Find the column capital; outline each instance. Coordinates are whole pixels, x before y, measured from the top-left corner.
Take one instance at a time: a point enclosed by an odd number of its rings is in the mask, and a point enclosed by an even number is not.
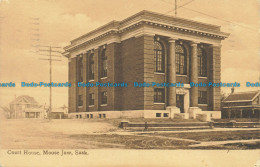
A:
[[[190,44],[192,46],[196,46],[201,42],[197,41],[191,41]]]
[[[179,39],[177,38],[176,38],[170,37],[168,41],[170,43],[174,43]]]

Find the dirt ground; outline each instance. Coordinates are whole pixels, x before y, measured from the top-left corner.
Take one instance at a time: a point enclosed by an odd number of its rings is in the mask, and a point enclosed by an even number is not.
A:
[[[116,121],[112,120],[86,120],[82,119],[78,120],[68,119],[60,120],[54,119],[50,120],[46,119],[16,119],[18,120],[10,119],[0,119],[0,149],[96,149],[100,148],[145,149],[236,149],[260,149],[260,144],[259,129],[248,129],[238,130],[230,129],[230,131],[222,128],[223,132],[216,132],[216,130],[192,130],[186,131],[150,132],[125,131],[117,127]]]
[[[44,149],[42,148],[51,149],[56,149],[69,148],[73,149],[80,148],[99,148],[102,143],[86,140],[88,141],[83,140],[83,141],[73,139],[69,137],[70,135],[81,134],[89,134],[112,131],[118,128],[107,123],[97,122],[87,122],[84,120],[51,120],[43,119],[45,120],[35,119],[21,119],[13,120],[15,119],[3,120],[3,118],[0,122],[0,149],[14,149],[18,148],[39,149]]]

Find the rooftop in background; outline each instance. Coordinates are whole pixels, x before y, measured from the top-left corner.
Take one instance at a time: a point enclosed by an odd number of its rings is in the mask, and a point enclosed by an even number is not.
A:
[[[19,96],[14,100],[10,103],[10,105],[13,104],[17,104],[21,103],[26,104],[33,104],[38,105],[38,103],[33,97],[26,95],[23,95]]]
[[[260,92],[260,90],[257,91],[244,92],[240,92],[232,93],[222,101],[225,103],[234,102],[250,101],[253,101],[255,98],[259,96]]]

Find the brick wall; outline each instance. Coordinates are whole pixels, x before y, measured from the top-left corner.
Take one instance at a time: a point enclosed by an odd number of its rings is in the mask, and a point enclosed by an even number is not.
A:
[[[134,38],[134,37],[121,42],[121,58],[122,72],[121,70],[122,76],[122,81],[126,82],[129,84],[127,88],[121,88],[123,89],[122,94],[122,110],[143,110],[144,108],[144,89],[143,87],[139,88],[134,88],[133,84],[135,84],[132,82],[144,82],[144,37],[142,36],[143,37]]]
[[[221,81],[221,48],[216,46],[211,47],[213,48],[209,48],[209,53],[210,58],[209,63],[209,82],[220,83]],[[219,87],[210,87],[208,88],[209,92],[209,110],[218,111],[222,110],[221,109],[221,88]]]
[[[117,83],[124,82],[122,72],[123,67],[122,64],[121,48],[121,44],[117,43],[115,43],[113,44],[114,48],[114,82]],[[128,88],[125,88],[118,87],[114,89],[114,109],[117,110],[122,110],[123,106],[123,100],[122,91]]]
[[[71,58],[71,61],[69,63],[69,82],[71,83],[71,87],[69,87],[69,110],[70,114],[72,112],[76,112],[77,108],[77,95],[76,97],[77,91],[77,78],[76,80],[77,73],[76,66],[77,62],[77,58]]]
[[[148,83],[155,82],[156,82],[154,79],[154,36],[150,36],[146,35],[142,37],[144,41],[144,78],[144,82]],[[144,109],[146,110],[153,109],[154,101],[154,88],[152,87],[145,87],[144,90]]]
[[[101,54],[103,47],[102,45],[94,50],[94,56],[95,72],[93,84],[97,82],[105,83],[109,82],[113,83],[126,82],[129,84],[127,88],[100,88],[96,87],[88,88],[77,88],[77,72],[76,68],[77,64],[77,58],[72,58],[69,64],[69,82],[73,84],[69,91],[69,112],[103,111],[116,110],[164,110],[166,106],[165,104],[154,104],[154,87],[145,87],[135,88],[133,85],[134,82],[146,83],[157,82],[167,82],[165,75],[161,74],[154,74],[154,36],[145,35],[143,36],[130,38],[120,43],[112,43],[105,46],[108,66],[107,78],[101,79]],[[207,48],[208,56],[208,81],[217,83],[220,82],[220,47],[214,47]],[[199,88],[199,90],[208,90],[208,107],[203,107],[203,110],[220,110],[220,102],[221,97],[220,88]],[[85,83],[89,82],[88,76],[89,66],[88,68],[90,51],[86,54],[83,54],[83,82]],[[108,103],[106,106],[101,105],[101,92],[107,91]],[[77,108],[77,102],[78,94],[83,94],[83,108]],[[89,93],[95,93],[94,107],[89,107]],[[177,82],[181,82],[188,83],[189,77],[177,77]],[[199,82],[207,82],[207,79],[199,79]],[[167,42],[165,39],[164,43],[167,51]],[[165,66],[165,70],[167,73],[167,66]],[[167,65],[167,58],[165,62]],[[167,103],[167,97],[166,100],[166,105]]]

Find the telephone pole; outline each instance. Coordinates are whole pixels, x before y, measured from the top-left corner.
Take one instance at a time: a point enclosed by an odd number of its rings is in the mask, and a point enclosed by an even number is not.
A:
[[[62,52],[56,49],[60,49],[63,47],[49,46],[40,46],[39,44],[40,50],[39,48],[39,52],[45,52],[45,54],[41,54],[41,53],[38,55],[47,56],[50,58],[46,59],[39,59],[45,61],[49,61],[49,73],[50,84],[52,84],[52,61],[62,61],[59,59],[53,59],[53,57],[63,57],[60,55],[56,55],[58,54],[57,53],[61,54]],[[50,118],[50,114],[52,111],[52,85],[50,85],[50,94],[49,92],[50,98],[49,96],[50,103],[49,110],[47,114],[48,114],[49,120]],[[45,48],[46,49],[41,49],[41,48]],[[52,54],[55,53],[56,53],[56,54]]]
[[[177,0],[175,0],[175,17],[177,17]]]

